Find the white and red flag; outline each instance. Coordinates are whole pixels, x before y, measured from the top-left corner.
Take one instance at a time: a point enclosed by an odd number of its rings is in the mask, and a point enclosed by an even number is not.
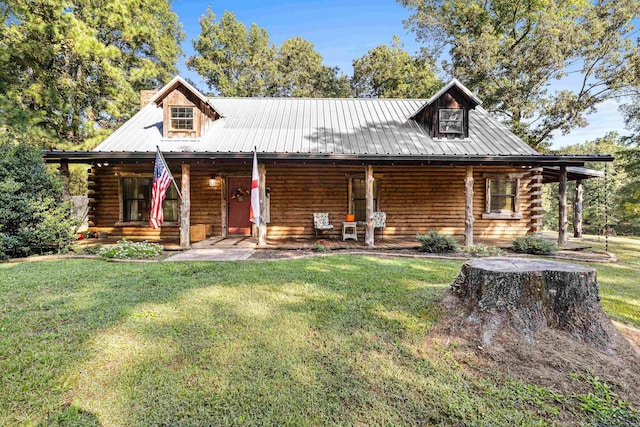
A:
[[[254,154],[252,174],[251,194],[250,211],[250,221],[257,225],[261,224],[260,223],[260,209],[259,186],[259,174],[258,169],[257,154],[254,149]]]
[[[166,196],[166,192],[173,178],[167,165],[166,164],[162,155],[157,147],[154,174],[150,211],[150,224],[152,229],[156,229],[163,223],[163,210],[162,205]]]

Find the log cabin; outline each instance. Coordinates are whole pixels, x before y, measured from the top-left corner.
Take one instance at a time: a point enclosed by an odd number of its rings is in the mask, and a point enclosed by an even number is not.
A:
[[[568,179],[583,180],[597,175],[584,168],[585,162],[614,160],[608,155],[551,155],[538,153],[482,108],[480,100],[458,80],[452,80],[429,99],[350,99],[252,98],[206,97],[178,75],[159,91],[141,91],[141,110],[91,151],[50,150],[45,155],[47,161],[59,163],[63,174],[70,162],[89,164],[90,231],[117,237],[144,238],[151,240],[179,238],[183,248],[207,236],[254,236],[261,245],[267,239],[315,236],[313,213],[327,213],[338,234],[347,214],[352,214],[368,246],[375,243],[374,212],[386,212],[385,238],[410,237],[433,230],[459,237],[467,245],[473,245],[474,237],[509,238],[542,231],[541,188],[544,182],[560,182],[560,243],[567,240],[566,183]],[[164,223],[155,231],[149,224],[149,211],[156,146],[161,150],[181,190],[181,197],[172,185],[163,203]],[[257,227],[248,222],[253,152],[259,161],[261,220]]]

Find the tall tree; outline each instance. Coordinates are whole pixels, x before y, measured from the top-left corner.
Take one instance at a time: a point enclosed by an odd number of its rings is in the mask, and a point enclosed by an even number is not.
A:
[[[603,137],[577,144],[564,147],[556,151],[557,154],[609,154],[614,155],[615,159],[613,163],[592,162],[587,164],[587,168],[606,171],[606,178],[596,178],[583,181],[584,193],[584,206],[583,215],[584,227],[587,232],[594,233],[601,232],[605,226],[605,222],[619,233],[628,234],[637,234],[640,230],[640,219],[637,214],[640,210],[640,187],[638,179],[633,176],[630,163],[627,155],[629,151],[624,144],[624,138],[614,132],[610,132]],[[557,229],[557,184],[547,185],[543,186],[544,212],[545,227]],[[574,181],[570,186],[570,195],[575,185]],[[569,204],[572,206],[572,197]]]
[[[631,131],[631,135],[623,138],[625,144],[627,149],[620,152],[618,155],[624,163],[624,168],[630,179],[626,184],[623,189],[625,197],[621,207],[622,211],[628,216],[635,218],[635,227],[636,234],[640,234],[640,68],[636,68],[638,83],[635,88],[635,93],[622,108],[624,114],[626,119],[626,127]]]
[[[194,43],[197,54],[188,59],[187,66],[200,74],[213,92],[223,96],[347,96],[349,92],[347,78],[339,73],[338,69],[322,65],[322,57],[314,48],[313,44],[299,37],[285,40],[279,49],[270,42],[267,31],[253,23],[248,32],[245,25],[237,20],[233,13],[225,11],[219,21],[209,8],[200,21],[201,33]]]
[[[275,92],[275,96],[314,97],[344,97],[350,94],[347,77],[341,76],[338,67],[322,66],[323,58],[315,49],[313,43],[305,40],[298,36],[284,41],[279,50],[277,60],[279,78]]]
[[[260,28],[254,23],[248,32],[243,23],[238,21],[233,13],[226,10],[219,21],[210,8],[200,19],[201,32],[197,40],[194,40],[194,47],[199,54],[190,57],[187,62],[187,67],[201,75],[209,87],[217,94],[224,96],[265,96],[269,94],[273,85],[276,70],[275,59],[277,52],[276,48],[270,43],[268,33],[264,28]]]
[[[172,12],[168,1],[139,0],[125,0],[117,2],[96,2],[85,0],[11,0],[0,5],[2,33],[0,40],[0,90],[0,111],[10,114],[0,114],[3,127],[29,126],[36,124],[60,141],[77,144],[101,130],[116,127],[135,111],[138,104],[138,89],[158,86],[176,72],[175,66],[180,50],[179,43],[183,36],[176,14]]]
[[[352,87],[356,96],[363,97],[396,98],[428,98],[442,85],[436,74],[436,70],[433,59],[424,52],[422,55],[412,56],[404,50],[404,46],[397,35],[394,35],[391,44],[378,46],[361,57],[353,61],[354,74],[352,80]]]
[[[639,0],[528,0],[516,2],[504,0],[490,2],[482,0],[398,0],[414,12],[407,23],[436,55],[448,47],[449,62],[445,62],[445,68],[475,91],[484,101],[484,107],[501,114],[514,131],[521,136],[534,148],[547,149],[553,131],[567,133],[573,128],[587,125],[586,114],[594,111],[602,101],[620,96],[628,86],[629,58],[638,54],[638,45],[631,40],[633,21],[637,16],[640,5]],[[578,89],[552,90],[551,84],[564,78],[576,79]]]

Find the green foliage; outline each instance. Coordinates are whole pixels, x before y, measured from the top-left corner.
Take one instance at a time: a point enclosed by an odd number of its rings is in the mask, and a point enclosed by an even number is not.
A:
[[[71,195],[75,195],[82,196],[87,195],[88,189],[88,184],[87,165],[77,164],[70,164],[69,167],[70,176],[69,177],[70,180],[69,185],[69,191]]]
[[[557,244],[549,240],[540,237],[536,237],[529,235],[515,238],[513,241],[512,247],[515,252],[540,255],[550,255],[555,254],[558,250]]]
[[[626,175],[626,179],[615,183],[616,198],[614,202],[615,210],[618,220],[614,225],[616,231],[627,234],[640,235],[640,148],[634,147],[618,151],[614,166],[621,165],[622,171],[616,170]]]
[[[397,0],[413,12],[407,24],[435,55],[447,48],[450,62],[444,62],[445,69],[462,81],[484,101],[483,106],[492,112],[500,114],[512,130],[536,149],[548,149],[552,131],[566,132],[587,124],[586,115],[607,99],[614,99],[632,90],[631,76],[635,75],[632,59],[637,58],[640,47],[633,41],[634,21],[640,8],[640,2],[636,0],[590,2],[583,0],[530,0],[522,2],[471,0]],[[551,84],[571,74],[581,81],[580,90],[550,90]]]
[[[500,256],[504,254],[504,251],[498,247],[490,245],[478,244],[471,246],[464,246],[459,249],[459,252],[473,257],[483,257]]]
[[[421,243],[420,251],[430,253],[447,253],[454,252],[458,249],[458,244],[452,236],[445,236],[436,231],[432,231],[424,235],[419,235],[415,238]]]
[[[31,1],[17,0],[5,3],[0,7],[2,36],[0,40],[0,103],[0,126],[22,131],[36,126],[48,135],[55,138],[53,146],[65,141],[71,147],[103,130],[119,126],[139,105],[138,90],[159,86],[177,72],[175,65],[181,52],[179,44],[183,37],[177,18],[168,1],[128,0],[113,2],[99,2],[52,0]]]
[[[90,245],[74,248],[74,251],[77,253],[87,255],[98,255],[104,250],[104,246],[101,244],[97,244],[93,245]]]
[[[394,36],[390,46],[382,45],[371,50],[360,58],[353,61],[354,74],[352,80],[352,87],[356,96],[363,97],[396,98],[429,98],[442,84],[436,75],[436,71],[433,59],[424,52],[418,56],[413,56],[406,52],[398,36]]]
[[[588,168],[606,172],[606,178],[594,178],[582,181],[584,191],[583,212],[583,229],[585,233],[602,234],[605,229],[612,229],[618,234],[640,234],[640,173],[638,173],[640,162],[634,161],[636,149],[625,147],[624,139],[613,131],[603,137],[580,144],[564,147],[555,152],[559,154],[608,154],[613,155],[615,159],[613,163],[591,162],[584,165]],[[552,230],[558,230],[557,184],[548,184],[543,186],[544,228]],[[568,182],[568,212],[569,218],[573,218],[576,181]]]
[[[187,62],[188,68],[196,71],[202,76],[209,87],[222,96],[266,96],[271,90],[272,81],[277,71],[275,61],[277,53],[275,46],[271,45],[267,32],[264,28],[259,28],[254,22],[248,33],[244,24],[237,21],[233,13],[226,11],[218,22],[215,15],[209,7],[200,20],[201,32],[197,40],[194,40],[194,47],[198,54],[190,57]]]
[[[312,250],[316,252],[325,252],[329,251],[329,248],[325,245],[319,243],[316,243],[312,246]]]
[[[599,425],[616,426],[628,426],[640,424],[640,411],[632,408],[628,402],[621,400],[618,396],[607,383],[603,382],[600,378],[589,375],[572,374],[572,378],[582,380],[591,386],[593,391],[586,394],[574,394],[573,397],[578,400],[579,404],[580,410],[586,413],[596,420]]]
[[[284,40],[279,50],[277,57],[278,72],[274,89],[274,96],[297,97],[347,97],[350,93],[348,78],[341,74],[339,68],[322,65],[323,57],[315,51],[314,44],[299,37]]]
[[[349,83],[347,77],[340,74],[339,69],[322,65],[322,56],[314,50],[314,44],[299,37],[285,40],[279,49],[270,42],[267,31],[254,23],[248,31],[243,23],[237,21],[233,13],[226,11],[218,22],[214,13],[209,8],[200,20],[201,33],[193,45],[197,53],[188,59],[187,66],[202,76],[209,87],[217,94],[224,96],[283,96],[306,97],[344,97],[349,95]]]
[[[103,247],[96,253],[101,257],[105,259],[118,259],[131,260],[153,258],[162,254],[163,250],[161,245],[146,241],[140,242],[134,242],[124,239],[122,239],[115,245],[108,247]]]
[[[42,158],[42,152],[10,134],[6,133],[0,136],[0,150],[3,154],[0,158],[0,258],[25,256],[53,251],[64,252],[73,239],[77,224],[71,217],[71,204],[60,202],[62,195],[61,184],[59,178],[49,173]]]

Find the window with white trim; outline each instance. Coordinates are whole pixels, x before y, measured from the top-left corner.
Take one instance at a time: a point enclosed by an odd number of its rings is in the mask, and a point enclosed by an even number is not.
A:
[[[145,222],[149,220],[151,194],[153,181],[153,177],[127,177],[122,179],[121,185],[122,191],[121,197],[122,203],[122,222]],[[172,183],[167,190],[165,199],[163,202],[163,213],[165,222],[176,222],[179,218],[179,206],[178,195],[175,187]],[[179,178],[175,180],[180,185]]]
[[[486,213],[507,214],[511,214],[517,212],[518,208],[517,204],[519,180],[517,178],[503,177],[492,177],[487,179],[487,202]]]
[[[171,130],[194,130],[194,107],[170,107],[170,126]]]
[[[438,129],[439,133],[444,134],[464,134],[464,109],[459,109],[447,108],[445,109],[439,109],[438,112],[439,116],[438,117]]]

